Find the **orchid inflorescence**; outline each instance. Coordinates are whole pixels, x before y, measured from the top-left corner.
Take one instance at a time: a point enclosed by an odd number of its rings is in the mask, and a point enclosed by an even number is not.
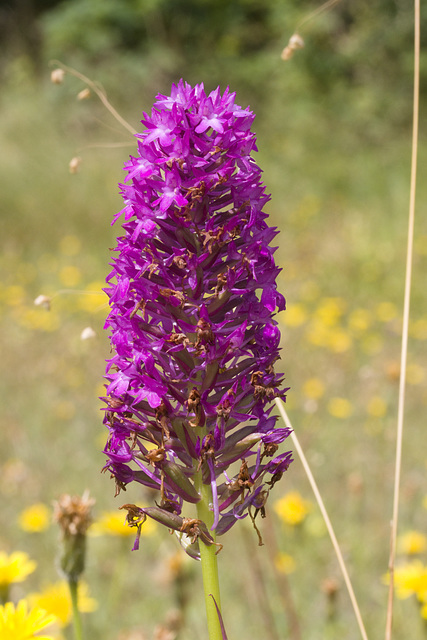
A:
[[[269,199],[261,180],[261,171],[250,154],[257,150],[255,134],[250,130],[255,114],[234,104],[235,94],[226,89],[222,96],[219,88],[207,95],[202,84],[192,87],[182,81],[172,87],[171,96],[158,95],[151,116],[144,113],[145,132],[136,135],[139,153],[125,164],[127,175],[121,187],[125,207],[113,220],[124,214],[123,235],[118,238],[107,288],[111,309],[106,322],[114,355],[108,360],[105,421],[110,433],[105,450],[108,460],[105,467],[114,477],[118,491],[134,480],[161,493],[155,507],[126,506],[128,523],[140,528],[147,516],[182,534],[187,534],[195,544],[198,538],[210,546],[214,541],[213,533],[224,534],[237,520],[263,512],[269,491],[292,461],[291,451],[276,455],[278,445],[288,437],[290,429],[276,427],[276,417],[271,414],[274,398],[283,397],[287,389],[279,390],[284,377],[273,370],[279,355],[280,332],[273,314],[285,308],[285,299],[276,289],[277,268],[273,256],[275,249],[269,246],[278,232],[267,224],[263,208]],[[211,487],[213,523],[209,530],[205,522],[183,516],[184,503],[197,503],[200,499],[196,477]],[[190,555],[198,556],[190,544]]]

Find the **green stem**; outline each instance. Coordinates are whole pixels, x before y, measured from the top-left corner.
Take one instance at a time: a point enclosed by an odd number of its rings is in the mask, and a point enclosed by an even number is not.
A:
[[[78,607],[78,580],[69,579],[68,582],[72,604],[73,621],[75,638],[77,640],[83,640],[82,625],[80,613]]]
[[[7,602],[9,601],[9,586],[8,584],[4,584],[4,585],[0,587],[0,604],[3,605]]]
[[[208,546],[199,540],[201,559],[204,591],[208,626],[209,640],[222,640],[223,637],[217,611],[212,596],[214,597],[219,609],[221,609],[217,559],[215,553],[217,549],[216,545]],[[209,504],[212,503],[212,495],[211,486],[203,483],[201,471],[199,471],[196,477],[196,487],[201,495],[201,499],[197,504],[197,517],[205,523],[212,536],[215,538],[215,533],[210,530],[214,518],[213,513],[209,508]]]

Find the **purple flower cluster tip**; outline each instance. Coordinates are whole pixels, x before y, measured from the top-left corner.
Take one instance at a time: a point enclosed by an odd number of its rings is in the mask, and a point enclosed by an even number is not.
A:
[[[185,531],[184,502],[197,503],[200,499],[194,480],[197,473],[212,489],[213,527],[217,535],[223,534],[239,519],[263,510],[270,490],[292,461],[290,451],[276,456],[279,444],[289,436],[289,429],[276,428],[276,417],[271,415],[274,397],[283,397],[287,389],[279,390],[284,376],[273,371],[279,356],[280,333],[273,314],[285,308],[285,299],[275,288],[278,271],[270,244],[278,232],[267,224],[263,208],[269,199],[261,180],[261,171],[250,155],[256,148],[256,136],[250,131],[255,114],[234,104],[235,94],[217,89],[206,96],[202,83],[193,87],[181,81],[172,87],[171,96],[158,95],[151,114],[144,114],[145,132],[137,134],[138,154],[125,164],[127,174],[121,189],[125,206],[115,219],[125,216],[106,287],[111,309],[106,322],[114,355],[108,360],[105,420],[109,433],[105,453],[108,459],[105,468],[110,471],[119,490],[132,481],[158,491],[155,507],[138,509],[142,520],[147,514],[176,530]]]

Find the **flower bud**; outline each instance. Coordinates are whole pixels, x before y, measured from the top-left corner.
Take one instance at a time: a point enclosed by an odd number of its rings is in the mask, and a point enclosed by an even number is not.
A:
[[[303,48],[305,45],[304,41],[299,34],[296,33],[291,36],[287,46],[283,50],[281,56],[282,60],[286,61],[292,58],[296,50]]]
[[[92,327],[85,327],[82,331],[80,335],[81,340],[87,340],[96,337],[96,334]]]
[[[171,488],[186,501],[194,504],[200,500],[200,496],[194,486],[176,463],[167,461],[162,466],[164,472],[169,479]]]
[[[88,492],[85,492],[82,497],[65,494],[60,497],[54,504],[54,512],[53,517],[55,522],[59,524],[61,532],[61,544],[59,560],[59,565],[62,572],[68,580],[76,582],[84,570],[85,563],[86,541],[86,532],[92,521],[91,516],[91,509],[96,500],[89,498]]]
[[[86,88],[82,90],[77,94],[77,100],[81,101],[82,100],[88,99],[91,95],[90,89],[88,88]]]
[[[81,158],[79,157],[74,157],[70,160],[69,165],[69,172],[72,174],[76,174],[79,170],[81,162]]]
[[[42,294],[41,293],[34,301],[34,305],[37,306],[41,306],[45,308],[48,312],[51,308],[51,298]]]
[[[60,84],[64,81],[65,71],[61,68],[55,68],[51,73],[51,82],[54,84]]]

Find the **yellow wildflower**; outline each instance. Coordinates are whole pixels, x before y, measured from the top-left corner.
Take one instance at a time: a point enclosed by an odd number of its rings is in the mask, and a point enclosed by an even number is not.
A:
[[[396,306],[392,303],[388,302],[382,302],[377,305],[376,310],[376,314],[378,319],[382,322],[389,322],[397,317],[397,310]]]
[[[34,635],[55,621],[55,619],[52,615],[48,615],[44,610],[36,606],[29,610],[27,600],[21,600],[16,606],[11,602],[7,602],[4,606],[0,606],[0,636],[1,640],[30,640],[34,638],[38,640],[53,640],[53,637],[49,635]]]
[[[408,365],[406,371],[406,379],[408,384],[417,385],[422,383],[425,379],[425,371],[423,367],[415,363]]]
[[[0,588],[5,587],[13,583],[24,581],[35,569],[37,565],[34,561],[30,559],[27,553],[18,551],[13,552],[9,555],[2,551],[0,551]]]
[[[296,563],[294,559],[291,555],[281,552],[276,557],[274,561],[275,566],[278,571],[285,574],[289,574],[295,571],[296,567]]]
[[[66,287],[72,288],[78,285],[81,280],[82,276],[80,269],[72,265],[67,265],[62,267],[59,273],[59,278],[62,284]]]
[[[325,325],[318,319],[314,318],[309,324],[306,331],[306,337],[308,341],[315,346],[324,347],[329,345],[331,332],[329,328]]]
[[[88,313],[94,313],[104,309],[107,304],[107,297],[103,290],[105,283],[100,281],[96,281],[88,284],[84,291],[80,295],[78,299],[78,304],[80,309]]]
[[[128,536],[135,536],[135,531],[125,523],[125,519],[122,512],[116,511],[109,512],[104,512],[92,525],[89,531],[90,535],[98,536],[101,535],[114,535],[127,537]],[[141,535],[149,536],[153,534],[156,529],[156,525],[154,521],[148,518],[141,528]]]
[[[303,392],[305,396],[311,399],[315,399],[316,400],[322,397],[325,391],[325,386],[323,382],[318,378],[314,377],[306,380],[303,386]]]
[[[19,514],[19,525],[24,531],[33,532],[41,532],[47,529],[50,523],[50,510],[44,503],[36,503],[25,509]]]
[[[379,418],[383,417],[386,413],[387,409],[387,405],[385,401],[379,396],[373,396],[367,405],[367,411],[370,416],[374,417]]]
[[[4,298],[7,305],[14,307],[19,306],[23,304],[25,299],[25,291],[22,286],[16,285],[12,285],[4,288]]]
[[[319,319],[324,325],[331,327],[336,325],[343,313],[345,306],[345,301],[341,298],[335,297],[337,298],[324,298],[317,307],[315,311],[315,317]]]
[[[348,320],[348,325],[350,330],[357,334],[359,334],[367,330],[370,326],[372,322],[372,317],[371,313],[367,309],[361,308],[357,308],[350,313]]]
[[[293,327],[297,327],[301,325],[306,321],[307,317],[307,313],[304,305],[300,304],[290,304],[287,308],[285,313],[283,317],[283,322],[286,326]]]
[[[398,548],[400,553],[409,554],[407,555],[418,554],[424,552],[427,548],[427,537],[419,531],[411,530],[399,536],[398,541]]]
[[[422,601],[425,601],[427,594],[427,568],[420,560],[414,560],[414,561],[395,567],[394,574],[394,584],[397,597],[404,600],[414,594]],[[389,582],[389,577],[387,574],[384,581]]]
[[[421,340],[427,340],[427,318],[420,318],[419,320],[413,321],[410,325],[410,335],[416,339]]]
[[[348,350],[352,345],[352,339],[350,335],[344,330],[338,327],[329,332],[328,340],[326,345],[332,352],[337,353],[342,353]]]
[[[55,311],[50,311],[49,313],[43,312],[40,309],[23,307],[17,315],[16,318],[20,325],[29,330],[37,330],[51,332],[56,331],[60,326],[60,319],[58,315]]]
[[[59,626],[64,627],[68,625],[72,618],[72,603],[68,582],[64,580],[50,585],[40,592],[34,593],[30,595],[30,600],[33,605],[41,608],[50,614],[54,616]],[[78,586],[78,610],[83,613],[94,611],[98,605],[96,600],[90,596],[89,587],[84,581],[79,581]]]
[[[342,328],[331,324],[335,322],[335,319],[326,316],[325,319],[315,317],[309,324],[306,331],[306,337],[309,342],[315,346],[324,347],[335,353],[343,353],[351,348],[353,340],[350,334]]]
[[[328,406],[328,410],[330,414],[334,417],[344,419],[350,417],[353,412],[353,407],[349,400],[339,397],[334,397],[329,400]]]
[[[290,525],[297,525],[303,522],[309,512],[312,508],[312,503],[303,499],[301,495],[297,492],[290,492],[274,503],[274,509],[283,522]]]

